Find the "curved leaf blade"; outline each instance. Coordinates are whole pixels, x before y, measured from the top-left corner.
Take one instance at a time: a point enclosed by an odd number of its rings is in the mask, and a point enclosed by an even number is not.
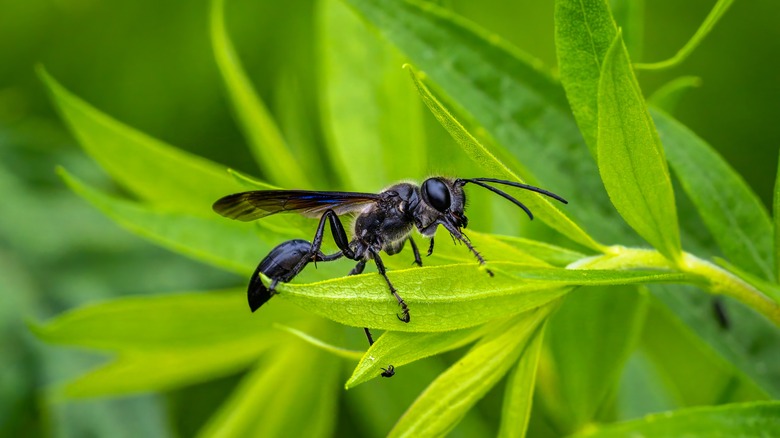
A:
[[[683,436],[690,437],[771,437],[780,433],[780,424],[777,420],[780,416],[780,401],[738,404],[709,407],[700,407],[650,415],[642,419],[606,426],[589,433],[577,436],[600,438],[634,436],[673,437]]]
[[[700,78],[695,76],[683,76],[674,79],[661,86],[648,98],[648,102],[654,106],[670,114],[674,114],[679,102],[687,92],[694,88],[700,87],[702,82]],[[658,126],[659,132],[663,129]]]
[[[660,111],[651,111],[664,144],[667,158],[683,188],[696,207],[703,221],[725,256],[734,264],[753,274],[773,280],[772,223],[766,208],[740,175],[704,141],[682,124]]]
[[[302,344],[296,344],[276,351],[261,360],[257,367],[247,374],[228,399],[198,433],[198,437],[290,436],[308,437],[313,436],[331,436],[335,425],[339,360],[321,350]],[[261,415],[272,411],[275,415]]]
[[[249,143],[251,152],[268,180],[279,186],[291,188],[310,188],[311,184],[296,158],[289,149],[271,114],[257,94],[242,66],[225,27],[224,10],[225,0],[211,0],[210,25],[211,42],[215,59],[225,85],[231,103],[243,132]]]
[[[691,38],[674,56],[666,60],[652,63],[635,63],[635,69],[656,70],[670,68],[683,62],[696,48],[726,12],[734,0],[718,0],[704,21]]]
[[[605,57],[598,89],[598,156],[599,170],[610,198],[620,214],[638,233],[668,258],[676,262],[682,257],[674,194],[662,146],[654,124],[648,112],[638,84],[634,75],[619,33]]]
[[[543,344],[543,339],[546,323],[536,333],[526,347],[508,380],[502,408],[501,421],[498,434],[498,438],[521,438],[525,437],[531,415],[531,410],[535,385],[537,368]]]
[[[427,333],[415,333],[385,332],[365,353],[344,387],[349,389],[379,376],[383,368],[390,364],[394,365],[396,369],[406,364],[464,346],[472,342],[485,333],[485,328],[478,326],[454,331]]]
[[[227,173],[223,166],[175,148],[121,123],[94,108],[68,91],[42,68],[38,68],[38,73],[48,90],[56,107],[86,152],[96,161],[119,183],[141,198],[156,205],[167,206],[183,212],[189,212],[201,215],[212,215],[211,204],[217,199],[227,194],[240,191],[241,187]]]
[[[264,337],[248,341],[219,343],[197,348],[169,348],[158,350],[134,352],[121,355],[112,362],[66,384],[61,390],[63,396],[71,398],[86,398],[124,395],[165,391],[203,382],[230,375],[245,368],[276,343],[271,334],[266,332]]]
[[[513,318],[497,327],[489,333],[463,357],[435,380],[417,399],[396,424],[389,434],[390,437],[411,436],[437,436],[444,435],[454,427],[471,407],[494,385],[499,381],[515,362],[551,311],[553,306],[549,305]]]
[[[477,264],[459,264],[390,271],[388,276],[411,310],[411,323],[402,323],[396,316],[399,310],[396,302],[388,292],[384,280],[378,274],[365,274],[307,284],[280,284],[277,288],[279,296],[309,311],[346,325],[409,332],[435,332],[453,330],[475,326],[494,319],[520,313],[543,305],[565,294],[569,287],[581,285],[608,285],[636,283],[681,281],[686,278],[683,274],[639,271],[572,270],[557,268],[543,268],[509,262],[494,262],[489,265],[496,276],[490,277]]]
[[[263,237],[270,233],[256,233],[249,227],[238,222],[225,219],[213,214],[206,217],[185,213],[173,212],[111,197],[89,187],[65,171],[60,169],[60,174],[73,191],[88,201],[121,226],[162,246],[197,260],[243,275],[251,274],[262,254],[271,250],[277,242],[278,237]]]
[[[502,163],[475,138],[466,129],[431,93],[412,68],[407,66],[413,81],[423,101],[437,119],[463,149],[466,154],[492,177],[513,181],[524,182],[519,176]],[[545,219],[545,223],[567,237],[587,247],[597,250],[603,250],[603,246],[597,242],[574,222],[564,214],[543,195],[532,193],[517,197],[524,200],[531,210],[538,212],[539,216]]]
[[[604,57],[613,43],[616,33],[616,25],[610,13],[606,0],[555,0],[555,41],[561,80],[578,126],[593,156],[597,158],[598,118],[598,86]]]
[[[272,310],[261,308],[254,315],[247,310],[244,291],[231,290],[222,292],[194,293],[181,293],[149,297],[128,297],[79,308],[65,313],[42,325],[32,327],[36,335],[47,342],[72,345],[114,352],[134,352],[156,350],[198,348],[234,341],[249,342],[267,336],[274,322],[305,316],[295,306],[281,305]],[[218,331],[213,327],[221,327]]]

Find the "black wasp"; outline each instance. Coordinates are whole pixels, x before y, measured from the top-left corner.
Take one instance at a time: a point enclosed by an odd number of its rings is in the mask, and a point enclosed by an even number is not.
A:
[[[362,274],[368,260],[373,260],[379,273],[384,279],[401,308],[400,321],[410,322],[409,308],[390,281],[379,253],[383,251],[390,256],[399,253],[408,239],[412,249],[416,265],[423,265],[420,253],[411,235],[414,228],[431,241],[427,253],[431,255],[434,248],[434,235],[439,225],[443,226],[455,240],[464,243],[482,266],[486,263],[461,230],[467,226],[468,220],[464,213],[466,198],[463,187],[469,183],[485,188],[507,199],[521,208],[533,219],[531,211],[518,200],[487,183],[501,184],[533,191],[566,203],[560,196],[534,186],[492,178],[454,179],[442,177],[433,177],[425,180],[421,186],[407,182],[396,183],[377,194],[367,193],[290,190],[251,191],[234,194],[219,199],[212,207],[216,212],[226,217],[243,221],[251,221],[278,213],[294,212],[320,219],[313,241],[298,239],[283,242],[271,251],[260,263],[251,278],[248,290],[249,307],[254,311],[270,299],[278,283],[291,281],[310,262],[327,262],[344,257],[358,262],[348,275]],[[323,254],[320,250],[324,235],[326,222],[330,223],[331,232],[339,251],[332,254]],[[350,240],[339,217],[347,214],[356,214]],[[261,282],[260,272],[272,279],[268,288]],[[388,377],[395,373],[391,364],[381,375]],[[373,343],[370,332],[365,328],[369,343]]]

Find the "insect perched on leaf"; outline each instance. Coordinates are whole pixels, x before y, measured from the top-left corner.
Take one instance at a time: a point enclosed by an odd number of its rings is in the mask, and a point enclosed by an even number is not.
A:
[[[289,282],[304,269],[309,262],[325,262],[345,258],[358,262],[348,275],[362,274],[368,260],[372,260],[401,308],[400,320],[407,323],[411,319],[409,308],[389,279],[379,253],[383,251],[390,256],[399,253],[408,239],[412,248],[417,266],[423,265],[420,253],[411,235],[414,228],[430,240],[427,254],[432,255],[434,247],[434,235],[439,225],[443,226],[455,240],[464,243],[482,266],[486,263],[461,230],[467,226],[468,220],[464,213],[465,203],[464,186],[469,183],[485,188],[507,199],[521,208],[533,219],[531,211],[518,200],[487,183],[500,184],[533,191],[567,203],[563,198],[540,188],[515,182],[489,178],[457,179],[434,177],[425,180],[421,186],[408,182],[396,183],[377,194],[369,193],[287,190],[251,191],[225,196],[214,203],[213,210],[226,217],[243,221],[251,221],[275,214],[293,212],[320,219],[318,227],[312,242],[300,239],[286,241],[274,248],[260,263],[251,278],[248,289],[249,307],[253,312],[272,297],[279,282]],[[320,251],[325,231],[326,222],[330,223],[331,232],[339,251],[326,255]],[[351,239],[338,216],[356,213]],[[389,378],[395,371],[391,364],[382,375]],[[271,280],[268,286],[263,284],[260,272]],[[373,341],[369,331],[365,329],[370,345]],[[486,270],[489,275],[494,276],[490,270]]]

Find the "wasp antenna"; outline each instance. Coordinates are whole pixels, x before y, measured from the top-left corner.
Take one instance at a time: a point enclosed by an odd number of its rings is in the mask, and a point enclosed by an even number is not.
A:
[[[467,181],[476,183],[476,181],[486,182],[490,182],[507,185],[514,187],[525,189],[531,191],[542,194],[557,200],[565,204],[568,204],[568,201],[558,195],[546,190],[542,189],[538,187],[526,184],[504,180],[497,179],[491,178],[473,178],[475,179],[464,180]]]
[[[479,186],[487,189],[497,194],[510,201],[524,210],[527,214],[532,221],[533,219],[533,215],[529,208],[519,201],[513,197],[506,193],[496,188],[483,183],[480,179],[464,179],[461,181],[469,182]]]

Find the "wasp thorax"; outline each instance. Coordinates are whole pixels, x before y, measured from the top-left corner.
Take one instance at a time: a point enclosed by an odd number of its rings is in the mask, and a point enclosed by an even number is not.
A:
[[[449,189],[444,182],[437,178],[428,178],[422,185],[422,190],[421,190],[423,198],[426,203],[440,212],[445,212],[451,206],[451,198]]]

